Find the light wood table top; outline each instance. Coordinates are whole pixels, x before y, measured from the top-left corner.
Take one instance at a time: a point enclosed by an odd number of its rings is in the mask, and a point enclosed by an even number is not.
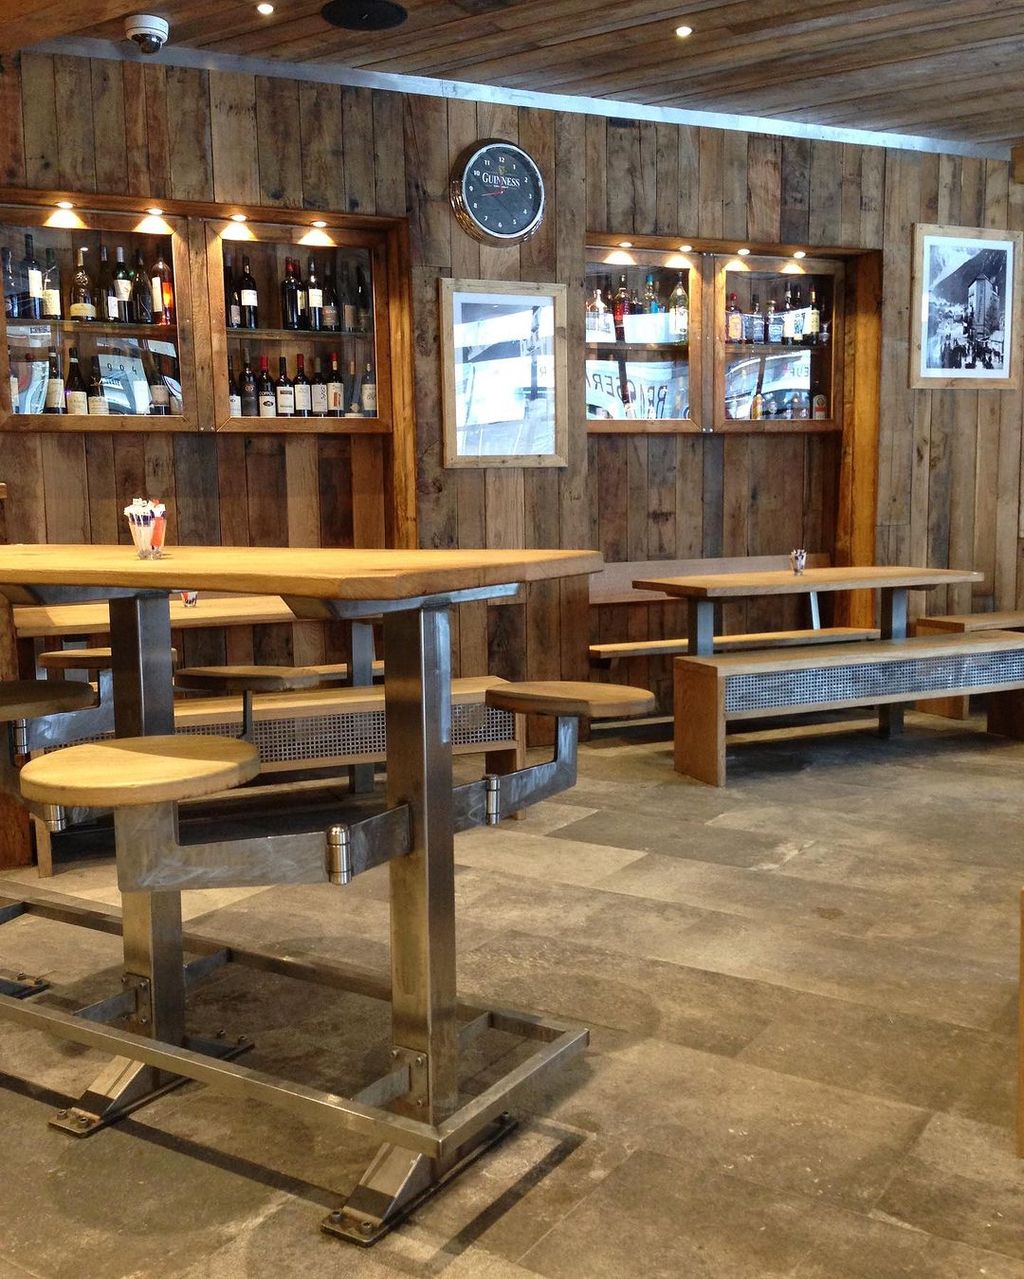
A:
[[[170,590],[187,589],[270,594],[323,600],[396,601],[444,593],[595,572],[602,566],[599,552],[578,550],[388,550],[239,547],[171,547],[160,560],[139,560],[131,546],[35,544],[0,545],[0,585],[7,587],[63,586],[137,590]]]
[[[218,598],[201,596],[194,606],[187,607],[178,599],[172,598],[170,602],[171,625],[173,629],[263,624],[295,621],[295,615],[279,595],[235,595]],[[105,601],[61,605],[16,605],[13,610],[16,630],[20,638],[37,638],[70,635],[91,635],[108,634],[110,630],[109,607]]]
[[[985,576],[978,571],[919,568],[901,566],[811,567],[799,575],[791,571],[743,572],[645,579],[634,581],[636,589],[659,590],[668,595],[701,599],[716,599],[848,590],[896,588],[911,589],[927,589],[943,585],[983,581]]]

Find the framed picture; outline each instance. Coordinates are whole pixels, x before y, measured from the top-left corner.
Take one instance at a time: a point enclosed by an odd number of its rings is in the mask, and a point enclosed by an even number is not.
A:
[[[912,285],[910,386],[917,387],[1006,389],[1018,386],[1021,330],[1020,261],[1023,236],[1013,231],[918,224],[914,228],[914,251]]]
[[[566,286],[560,284],[440,279],[442,381],[445,464],[450,467],[559,467],[567,465],[567,421]]]

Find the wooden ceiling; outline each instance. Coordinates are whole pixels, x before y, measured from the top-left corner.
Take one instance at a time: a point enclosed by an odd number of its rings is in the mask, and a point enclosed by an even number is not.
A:
[[[258,16],[254,0],[133,0],[0,0],[0,52],[64,34],[121,40],[123,15],[151,9],[171,21],[171,44],[222,53],[460,80],[528,90],[603,97],[647,104],[758,115],[819,124],[908,133],[977,142],[1014,142],[1024,136],[1024,0],[709,0],[616,0],[404,0],[410,18],[396,30],[361,34],[331,29],[319,15],[323,0],[278,0],[272,17]],[[677,40],[673,30],[683,22],[694,29],[690,39]]]

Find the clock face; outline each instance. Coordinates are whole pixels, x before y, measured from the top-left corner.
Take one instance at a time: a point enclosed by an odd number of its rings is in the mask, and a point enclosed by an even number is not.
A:
[[[456,166],[452,181],[452,203],[463,227],[478,238],[488,242],[511,244],[521,242],[534,233],[542,221],[545,201],[543,180],[537,165],[525,151],[509,143],[494,140],[475,144]]]

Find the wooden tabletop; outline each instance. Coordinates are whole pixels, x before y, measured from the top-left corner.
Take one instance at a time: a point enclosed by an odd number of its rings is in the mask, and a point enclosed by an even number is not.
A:
[[[602,566],[599,552],[577,550],[387,550],[242,547],[171,547],[160,560],[139,560],[131,546],[91,545],[17,544],[0,547],[0,587],[56,586],[170,590],[186,589],[271,594],[326,600],[399,600],[454,591],[592,573]]]
[[[917,568],[900,566],[810,567],[800,576],[791,571],[745,572],[634,580],[634,588],[661,591],[668,595],[704,599],[730,598],[845,590],[891,588],[926,589],[942,585],[983,581],[985,576],[978,571]]]
[[[171,626],[175,629],[263,624],[295,621],[295,616],[279,595],[239,595],[219,597],[201,597],[194,606],[186,607],[181,600],[172,597],[170,603]],[[73,635],[101,635],[110,633],[109,606],[106,601],[61,605],[16,605],[13,610],[16,632],[21,639]]]

